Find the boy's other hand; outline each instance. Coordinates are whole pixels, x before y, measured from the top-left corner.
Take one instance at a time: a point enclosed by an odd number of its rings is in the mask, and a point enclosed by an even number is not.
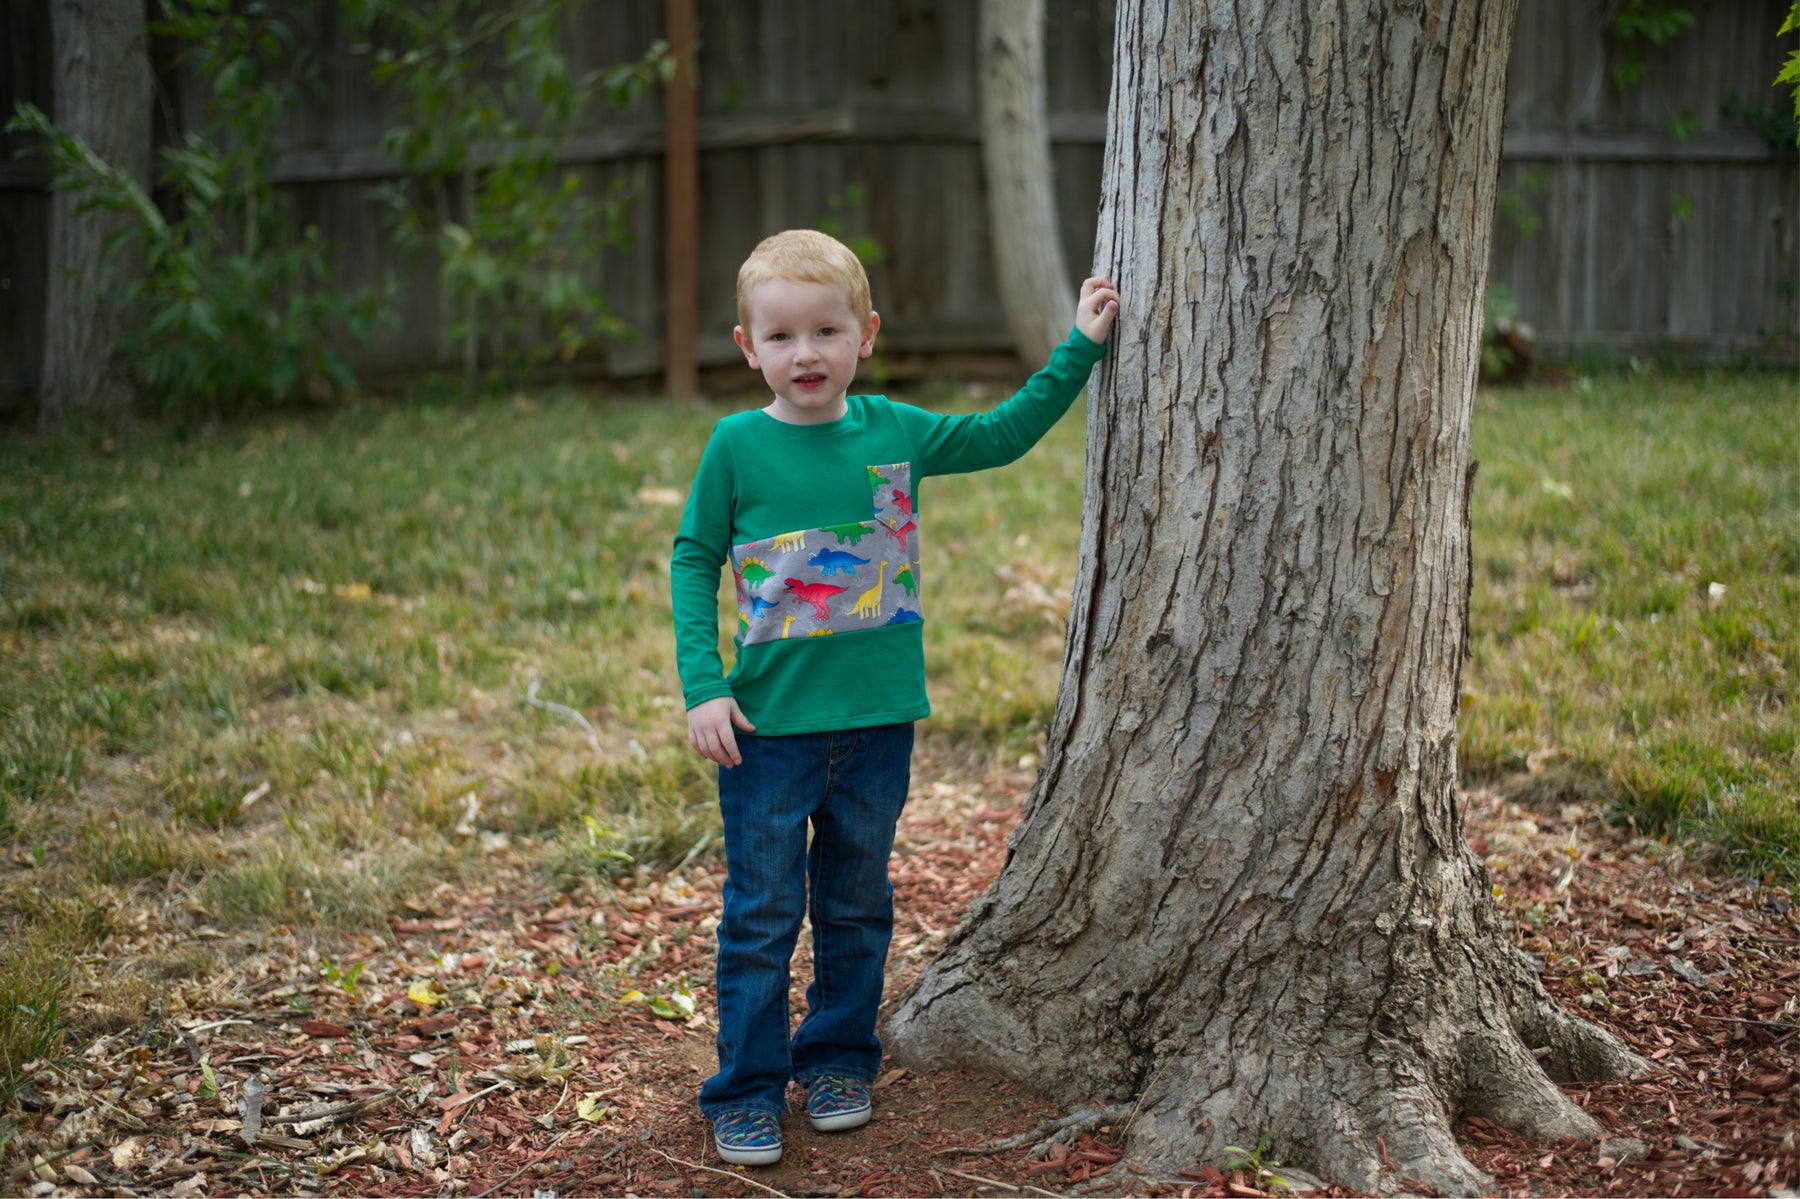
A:
[[[691,745],[701,756],[722,766],[733,767],[741,764],[742,759],[737,747],[733,726],[745,732],[754,732],[754,727],[743,714],[731,696],[721,696],[697,704],[687,712]]]
[[[1119,295],[1109,279],[1097,276],[1086,279],[1081,286],[1075,321],[1076,329],[1096,343],[1105,343],[1119,308]]]

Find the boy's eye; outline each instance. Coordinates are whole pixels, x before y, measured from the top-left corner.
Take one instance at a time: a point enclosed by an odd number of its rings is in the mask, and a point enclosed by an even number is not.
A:
[[[833,336],[839,331],[834,327],[827,326],[819,329],[819,336],[826,337]]]

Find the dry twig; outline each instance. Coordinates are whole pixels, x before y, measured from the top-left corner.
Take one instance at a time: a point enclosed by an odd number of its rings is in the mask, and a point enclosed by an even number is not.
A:
[[[399,1093],[396,1089],[390,1089],[364,1099],[301,1112],[287,1113],[263,1117],[263,1123],[269,1125],[311,1125],[307,1132],[316,1131],[332,1124],[344,1123],[381,1105]]]
[[[591,723],[578,711],[565,705],[539,699],[537,693],[541,681],[535,678],[531,681],[526,697],[527,702],[533,706],[568,716],[578,723],[586,732],[591,745],[597,756],[605,757],[605,752]]]
[[[572,1127],[560,1134],[544,1149],[529,1159],[510,1175],[503,1179],[487,1190],[471,1197],[471,1199],[484,1199],[505,1187],[526,1172],[532,1165],[546,1157],[564,1140],[577,1130]]]
[[[645,1147],[667,1160],[684,1168],[700,1170],[731,1178],[780,1199],[792,1199],[785,1193],[757,1182],[741,1173],[721,1169],[685,1160],[650,1146]]]
[[[1016,1192],[1048,1196],[1052,1199],[1057,1199],[1057,1193],[1026,1184],[1017,1185],[944,1167],[941,1172],[967,1180]]]

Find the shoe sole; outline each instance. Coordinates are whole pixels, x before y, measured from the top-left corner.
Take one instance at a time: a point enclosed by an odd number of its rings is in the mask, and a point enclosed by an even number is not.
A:
[[[809,1117],[814,1130],[822,1132],[845,1131],[865,1125],[871,1120],[872,1107],[865,1107],[855,1111],[838,1113],[822,1117]]]
[[[730,1149],[715,1140],[715,1148],[722,1160],[730,1164],[752,1166],[769,1165],[778,1162],[782,1155],[782,1147],[778,1145],[767,1149]]]

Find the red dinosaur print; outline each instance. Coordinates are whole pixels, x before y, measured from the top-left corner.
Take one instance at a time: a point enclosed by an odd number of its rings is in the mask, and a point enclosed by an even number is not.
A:
[[[825,602],[831,597],[844,591],[843,587],[822,583],[803,584],[800,580],[788,577],[785,581],[787,590],[797,599],[813,605],[820,620],[827,620],[831,615]]]
[[[903,516],[909,517],[913,515],[912,498],[906,493],[896,489],[891,494],[894,503]]]
[[[916,530],[916,522],[909,519],[906,523],[897,527],[884,525],[888,533],[896,538],[900,545],[902,553],[911,553],[906,544],[908,535]]]

